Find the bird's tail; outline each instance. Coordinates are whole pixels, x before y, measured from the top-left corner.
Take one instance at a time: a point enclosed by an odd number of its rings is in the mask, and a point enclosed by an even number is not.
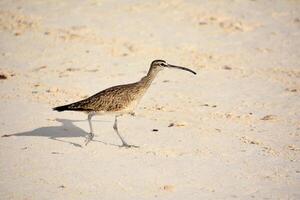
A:
[[[56,111],[61,112],[66,110],[70,110],[69,105],[66,105],[62,106],[54,107],[53,110]]]
[[[81,102],[76,102],[74,103],[73,103],[61,106],[55,107],[52,109],[55,111],[61,112],[64,111],[88,111],[86,112],[92,111],[92,109],[84,108],[79,104]]]

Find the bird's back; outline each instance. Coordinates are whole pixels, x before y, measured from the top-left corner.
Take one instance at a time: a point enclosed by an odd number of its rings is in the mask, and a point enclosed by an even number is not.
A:
[[[82,111],[91,112],[89,111],[102,112],[110,112],[125,111],[131,112],[138,102],[143,95],[146,89],[140,82],[135,82],[137,83],[133,83],[111,87],[101,91],[94,95],[83,100],[67,105],[54,108],[54,110],[61,111],[67,110]]]

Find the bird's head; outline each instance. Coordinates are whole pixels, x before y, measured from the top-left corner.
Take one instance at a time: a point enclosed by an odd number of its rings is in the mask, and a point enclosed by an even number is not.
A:
[[[192,70],[184,67],[172,65],[167,63],[166,61],[162,60],[154,60],[151,64],[151,65],[150,69],[148,73],[157,73],[163,69],[168,68],[172,68],[179,69],[183,70],[188,71],[196,75],[196,74],[197,73]]]

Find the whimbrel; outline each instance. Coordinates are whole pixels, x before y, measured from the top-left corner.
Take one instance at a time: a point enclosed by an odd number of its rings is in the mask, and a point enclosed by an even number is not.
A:
[[[158,73],[160,71],[165,68],[174,68],[188,71],[194,74],[197,74],[192,70],[184,67],[172,65],[163,60],[154,60],[151,64],[150,68],[146,76],[143,77],[140,81],[133,83],[115,86],[104,90],[92,96],[80,101],[66,105],[53,108],[53,110],[60,111],[80,111],[84,112],[88,114],[88,120],[90,129],[90,133],[88,133],[85,144],[87,145],[93,138],[94,134],[91,120],[94,115],[99,115],[106,114],[110,113],[115,114],[115,119],[113,127],[115,131],[120,139],[122,143],[121,147],[138,147],[136,146],[127,144],[123,138],[120,134],[118,130],[117,121],[118,117],[124,114],[131,114],[147,90]]]

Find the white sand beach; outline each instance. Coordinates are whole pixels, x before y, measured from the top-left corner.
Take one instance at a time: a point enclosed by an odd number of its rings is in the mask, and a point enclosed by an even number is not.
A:
[[[72,1],[44,0],[1,0],[0,8],[0,200],[78,199],[91,200],[131,200],[170,199],[174,200],[223,199],[300,199],[300,0],[230,0],[214,1],[192,0],[119,1],[109,0]],[[120,142],[112,127],[114,122],[114,115],[97,116],[93,118],[95,137],[86,147],[84,141],[89,129],[86,115],[78,112],[54,112],[51,108],[83,99],[111,86],[139,81],[147,72],[151,62],[156,59],[163,59],[172,64],[188,67],[196,71],[197,76],[184,71],[169,69],[161,71],[135,110],[135,116],[126,115],[119,118],[119,130],[128,143],[140,146],[140,148],[119,148]]]

